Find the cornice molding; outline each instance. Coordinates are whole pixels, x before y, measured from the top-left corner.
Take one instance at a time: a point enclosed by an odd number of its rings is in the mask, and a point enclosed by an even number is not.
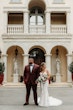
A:
[[[63,12],[71,12],[71,8],[70,7],[60,6],[59,7],[55,6],[53,7],[47,7],[45,12],[50,12],[54,11]]]
[[[20,6],[18,7],[12,6],[10,7],[4,7],[3,10],[4,12],[13,11],[18,11],[29,12],[29,10],[25,7]]]
[[[65,35],[61,34],[63,35],[57,34],[58,35],[53,34],[47,35],[49,34],[36,34],[38,35],[34,34],[17,34],[9,35],[11,34],[7,35],[9,34],[3,34],[2,37],[3,40],[6,40],[13,39],[11,40],[15,39],[20,40],[18,39],[23,39],[28,40],[28,41],[32,39],[34,40],[38,39],[36,40],[48,40],[46,39],[50,40],[52,39],[55,40],[71,40],[73,35],[69,34]]]
[[[71,8],[69,7],[62,7],[64,6],[57,7],[53,6],[55,7],[47,7],[45,11],[46,12],[58,11],[59,12],[66,12],[64,11],[68,12],[71,12]],[[24,11],[29,11],[27,7],[19,6],[7,6],[9,7],[4,7],[3,10],[4,12],[13,11],[21,11],[26,12]]]

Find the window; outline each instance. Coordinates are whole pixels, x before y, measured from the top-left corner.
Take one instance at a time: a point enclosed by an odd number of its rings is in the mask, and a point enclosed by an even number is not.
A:
[[[30,16],[30,25],[43,25],[43,16],[39,16],[41,15],[37,16]]]
[[[51,24],[54,25],[65,25],[66,23],[66,14],[64,13],[51,13]]]
[[[33,7],[30,11],[30,22],[29,20],[30,24],[31,25],[43,25],[44,23],[44,11],[39,7]]]
[[[54,0],[54,3],[63,3],[65,1],[63,0]]]
[[[8,24],[23,24],[23,13],[9,13],[8,16]]]

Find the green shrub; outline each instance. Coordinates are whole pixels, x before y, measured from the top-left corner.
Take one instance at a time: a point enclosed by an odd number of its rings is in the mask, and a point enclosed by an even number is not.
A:
[[[4,63],[0,62],[0,74],[2,74],[4,72],[5,68],[5,67]]]
[[[73,72],[73,61],[69,66],[69,70],[72,74]]]

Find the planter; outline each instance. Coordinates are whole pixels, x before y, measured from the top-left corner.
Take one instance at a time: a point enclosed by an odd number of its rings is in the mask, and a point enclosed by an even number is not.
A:
[[[4,78],[4,74],[0,74],[0,84],[2,85]]]

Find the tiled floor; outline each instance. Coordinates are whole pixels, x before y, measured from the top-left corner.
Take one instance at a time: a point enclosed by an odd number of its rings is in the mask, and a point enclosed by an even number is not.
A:
[[[26,90],[24,86],[14,87],[5,87],[7,86],[3,87],[1,85],[0,90],[0,110],[45,110],[45,108],[46,107],[42,107],[36,106],[34,104],[33,98],[33,94],[31,90],[30,100],[30,104],[27,106],[23,106],[24,101],[25,103],[25,98]],[[63,104],[59,106],[55,107],[50,107],[46,108],[46,110],[72,110],[73,108],[73,87],[50,87],[49,89],[48,87],[49,95],[62,100],[63,102]],[[38,97],[40,94],[40,89],[38,86]]]

